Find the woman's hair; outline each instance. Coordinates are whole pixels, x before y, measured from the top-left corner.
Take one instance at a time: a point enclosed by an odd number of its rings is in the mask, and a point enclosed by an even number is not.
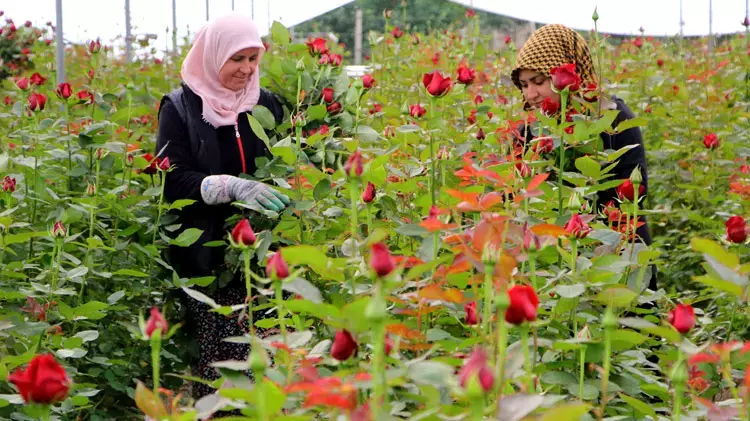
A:
[[[582,86],[586,86],[592,83],[598,83],[590,50],[585,40],[579,33],[559,24],[548,24],[535,31],[518,52],[516,64],[511,74],[511,78],[516,87],[521,88],[519,77],[520,72],[525,69],[538,72],[546,76],[550,76],[550,69],[570,63],[575,63],[577,72],[582,77]]]

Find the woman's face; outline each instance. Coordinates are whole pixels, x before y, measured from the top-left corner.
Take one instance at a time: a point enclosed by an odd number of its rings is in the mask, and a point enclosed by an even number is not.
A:
[[[532,70],[524,69],[519,72],[519,80],[525,101],[533,108],[540,108],[542,102],[546,97],[558,103],[560,102],[560,95],[553,91],[551,84],[551,78],[541,73]]]
[[[260,48],[248,48],[238,51],[227,60],[219,71],[219,80],[224,87],[233,91],[239,91],[246,87],[251,77],[257,70],[259,62],[259,58]]]

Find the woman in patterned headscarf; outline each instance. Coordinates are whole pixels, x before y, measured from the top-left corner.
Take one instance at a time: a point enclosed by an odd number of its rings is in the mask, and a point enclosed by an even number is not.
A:
[[[572,96],[568,106],[575,107],[576,103],[581,103],[594,98],[599,81],[595,72],[590,50],[584,38],[576,32],[562,25],[550,24],[537,29],[521,48],[517,56],[517,63],[511,74],[512,81],[522,92],[526,109],[540,109],[547,108],[549,104],[560,104],[560,95],[553,89],[550,72],[554,68],[573,63],[576,68],[576,72],[581,78],[581,91]],[[613,179],[627,180],[635,168],[639,167],[641,171],[645,195],[648,190],[648,178],[646,158],[640,128],[634,127],[615,134],[602,133],[603,148],[617,150],[629,145],[639,145],[623,155],[613,170]],[[621,99],[613,96],[609,98],[603,96],[599,100],[602,109],[615,109],[619,112],[611,127],[615,127],[623,121],[634,118],[634,114]],[[600,207],[616,202],[617,193],[615,188],[599,192],[597,202]],[[645,223],[637,230],[637,234],[644,243],[651,245],[651,239],[648,227]],[[652,277],[651,288],[655,287],[655,277]]]

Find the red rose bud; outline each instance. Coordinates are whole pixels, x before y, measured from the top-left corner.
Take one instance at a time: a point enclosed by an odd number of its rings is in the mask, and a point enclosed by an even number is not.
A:
[[[386,355],[390,355],[391,354],[394,347],[393,341],[390,337],[390,335],[386,334],[384,344],[384,351]]]
[[[632,202],[635,198],[635,191],[634,184],[627,178],[624,182],[617,187],[617,192],[618,196],[621,200],[626,199]],[[645,190],[645,186],[642,184],[639,185],[638,194],[639,198],[643,197]]]
[[[329,54],[328,57],[328,63],[333,66],[339,66],[342,64],[342,60],[343,60],[342,56],[338,54]]]
[[[641,48],[643,45],[643,41],[641,37],[637,37],[633,42],[633,43],[637,48]]]
[[[550,137],[537,138],[535,145],[534,146],[534,151],[540,154],[543,154],[552,152],[554,148],[554,140]]]
[[[361,196],[362,201],[365,203],[370,203],[374,201],[376,194],[376,190],[375,186],[372,182],[368,182],[368,183]]]
[[[746,222],[744,218],[736,215],[729,218],[725,223],[727,238],[727,240],[731,242],[736,244],[740,244],[745,242],[748,236],[748,228]]]
[[[171,165],[168,157],[164,157],[158,164],[158,169],[162,171],[168,171]]]
[[[668,314],[668,320],[671,325],[674,326],[677,331],[683,334],[688,333],[694,326],[696,321],[693,307],[685,304],[678,304],[675,309],[671,310]]]
[[[370,265],[375,272],[380,277],[388,276],[395,268],[395,262],[386,245],[382,243],[376,243],[371,246]]]
[[[382,112],[382,105],[379,103],[375,103],[371,109],[369,110],[370,114],[374,114],[377,113]]]
[[[466,314],[465,323],[468,325],[477,325],[479,322],[479,317],[476,306],[476,302],[471,302],[464,305],[464,309]]]
[[[320,38],[316,38],[313,40],[307,41],[306,44],[308,46],[309,52],[312,56],[317,56],[328,53],[328,50],[326,40]]]
[[[2,191],[5,192],[13,193],[16,189],[16,179],[9,176],[5,176],[3,180],[2,187]]]
[[[324,88],[321,92],[321,97],[324,102],[329,104],[333,101],[334,95],[334,91],[332,88],[328,87],[329,88]]]
[[[716,134],[715,133],[711,133],[704,136],[703,145],[708,149],[715,149],[719,147],[720,143]]]
[[[266,268],[266,274],[268,278],[273,279],[283,279],[288,277],[290,273],[289,268],[287,262],[283,258],[280,250],[279,250],[271,256],[268,260]]]
[[[487,363],[488,360],[486,352],[480,348],[476,348],[458,373],[460,386],[465,389],[469,387],[469,381],[475,377],[484,392],[488,392],[492,390],[494,383],[494,375]]]
[[[338,102],[333,102],[333,103],[327,106],[327,112],[332,113],[330,114],[335,114],[339,113],[342,109],[342,105]]]
[[[582,95],[585,100],[589,102],[593,102],[597,100],[598,98],[598,85],[595,83],[588,83],[583,89],[583,95]]]
[[[368,74],[362,76],[362,81],[364,88],[369,89],[373,87],[376,82],[374,78],[370,75],[366,75]]]
[[[97,54],[101,49],[101,44],[99,39],[94,40],[90,41],[88,45],[88,49],[89,53],[93,54]]]
[[[92,93],[86,90],[82,90],[78,92],[77,91],[76,95],[80,103],[85,104],[93,104],[94,100],[94,97]]]
[[[423,117],[426,113],[426,109],[422,106],[419,104],[415,104],[410,106],[409,107],[409,111],[410,115],[414,118],[419,118]]]
[[[56,91],[57,96],[62,99],[68,99],[72,94],[72,90],[70,84],[66,82],[62,83],[60,83],[57,88]]]
[[[93,79],[95,75],[95,73],[93,69],[91,69],[87,72],[87,76],[91,79]]]
[[[476,109],[472,109],[474,110],[471,110],[470,114],[467,118],[467,122],[470,124],[475,124],[476,122],[476,114],[477,110]]]
[[[480,104],[484,101],[481,95],[476,95],[474,99],[475,106]]]
[[[518,161],[515,165],[516,170],[518,171],[521,177],[525,178],[530,176],[531,174],[531,168],[528,164],[524,163],[526,162]]]
[[[585,223],[583,221],[578,213],[575,213],[567,223],[564,227],[565,231],[570,235],[579,239],[583,239],[591,232],[591,228]]]
[[[141,171],[145,174],[156,174],[157,170],[157,164],[159,160],[158,158],[156,159],[149,153],[147,153],[142,156],[148,163],[148,166]]]
[[[234,242],[242,246],[248,246],[254,244],[256,240],[256,236],[248,220],[249,219],[243,219],[237,223],[231,233],[231,236]]]
[[[36,355],[31,361],[25,370],[19,368],[8,376],[8,382],[13,383],[21,396],[26,403],[45,404],[53,404],[64,400],[67,396],[71,385],[71,381],[64,369],[55,359],[51,354]]]
[[[508,323],[517,325],[526,321],[530,322],[536,320],[537,308],[539,304],[539,300],[533,287],[521,285],[517,285],[510,288],[507,292],[510,302],[509,306],[506,310],[505,318]]]
[[[146,323],[145,333],[148,338],[151,338],[153,334],[156,330],[161,330],[162,336],[168,333],[168,324],[166,320],[159,310],[155,307],[152,307],[150,311],[150,316]]]
[[[47,98],[45,95],[37,93],[32,93],[29,98],[28,103],[29,101],[29,109],[32,111],[40,111],[44,110]]]
[[[358,150],[349,156],[344,166],[344,170],[347,175],[352,176],[361,176],[363,172],[363,164],[361,152]]]
[[[401,38],[404,34],[402,30],[398,27],[395,27],[392,31],[392,33],[391,33],[394,38],[397,39]]]
[[[475,78],[476,72],[475,70],[468,67],[463,63],[461,63],[457,71],[457,82],[466,85],[473,83]]]
[[[437,70],[431,73],[423,74],[423,84],[430,96],[437,97],[443,96],[449,92],[453,84],[450,78],[444,76]]]
[[[338,361],[344,361],[348,359],[353,355],[356,355],[358,345],[350,333],[345,329],[336,333],[331,349],[331,356]]]
[[[319,127],[318,133],[321,135],[325,135],[329,134],[329,126],[324,124]]]
[[[662,59],[657,59],[656,63],[658,67],[662,67],[664,64],[664,60]]]
[[[560,103],[557,102],[549,98],[545,98],[542,102],[541,107],[541,111],[546,115],[551,116],[556,114],[560,109]]]
[[[505,35],[504,40],[505,45],[509,45],[512,41],[512,39],[509,35]]]
[[[29,81],[33,84],[39,86],[43,85],[46,81],[48,79],[42,76],[38,73],[34,73],[30,78]]]
[[[27,20],[24,24],[25,27],[30,28],[32,26],[32,22]]]
[[[5,96],[4,99],[4,103],[5,105],[9,105],[13,104],[13,101],[11,97],[9,96]]]
[[[66,233],[66,229],[62,222],[63,221],[56,221],[53,226],[52,233],[53,237],[65,237]]]
[[[552,68],[550,71],[553,85],[557,91],[563,91],[566,87],[571,92],[579,91],[582,80],[576,71],[576,66],[573,62],[559,67]]]
[[[29,87],[29,79],[25,77],[18,79],[15,82],[18,89],[26,91]]]
[[[479,128],[478,132],[476,134],[476,139],[481,140],[487,139],[486,138],[486,136],[482,128]]]
[[[465,17],[469,19],[473,18],[476,16],[476,12],[472,9],[467,9],[467,11],[465,13]]]

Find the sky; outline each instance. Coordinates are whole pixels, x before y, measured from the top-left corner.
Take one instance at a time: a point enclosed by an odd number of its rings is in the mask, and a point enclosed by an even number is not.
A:
[[[591,17],[594,7],[598,7],[600,31],[624,34],[636,34],[642,25],[648,35],[674,35],[679,33],[679,20],[680,0],[578,0],[572,1],[550,0],[454,0],[481,10],[493,11],[517,18],[544,23],[561,23],[579,29],[590,29],[592,25]],[[99,37],[106,42],[125,33],[124,0],[63,0],[64,38],[69,41],[80,42]],[[248,14],[252,14],[262,33],[266,34],[270,23],[276,19],[288,27],[349,2],[348,0],[234,0],[235,10]],[[172,0],[130,0],[133,31],[135,35],[153,34],[157,36],[156,47],[162,49],[171,44],[171,35],[166,35],[166,29],[172,26]],[[55,0],[0,0],[0,9],[17,23],[29,20],[41,26],[48,21],[55,22]],[[745,16],[746,0],[713,0],[713,33],[730,33],[744,30],[740,23]],[[176,0],[178,36],[181,40],[189,32],[194,33],[206,22],[206,0]],[[683,0],[684,35],[702,35],[708,33],[708,20],[709,0]],[[231,11],[233,0],[210,0],[208,10],[209,18]]]

